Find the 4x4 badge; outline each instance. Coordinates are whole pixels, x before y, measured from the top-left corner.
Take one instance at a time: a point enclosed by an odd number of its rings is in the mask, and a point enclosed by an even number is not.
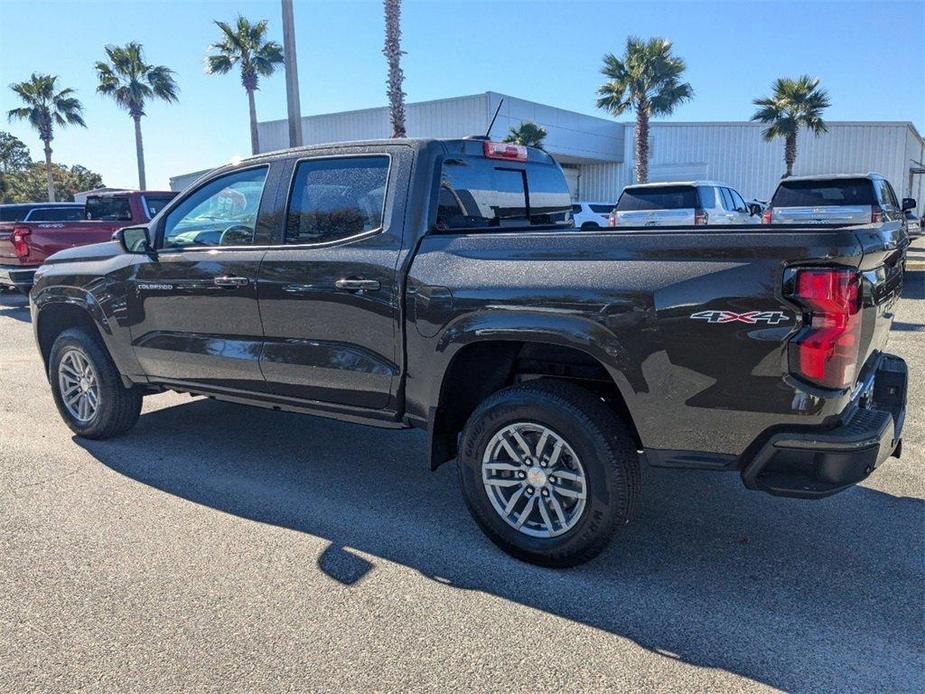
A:
[[[750,311],[739,313],[723,310],[709,310],[694,313],[690,317],[691,319],[704,320],[710,323],[721,323],[740,322],[748,324],[754,324],[762,322],[772,325],[776,325],[782,322],[789,320],[789,316],[781,311]]]

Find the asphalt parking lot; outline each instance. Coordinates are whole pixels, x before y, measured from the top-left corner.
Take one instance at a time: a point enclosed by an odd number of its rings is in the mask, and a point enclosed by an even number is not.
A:
[[[119,439],[97,443],[74,438],[58,417],[35,350],[25,300],[12,294],[0,298],[0,691],[107,689],[271,690],[276,689],[620,689],[924,691],[925,685],[925,311],[925,271],[909,271],[890,346],[909,362],[912,375],[903,459],[889,461],[863,485],[818,503],[780,499],[746,491],[735,474],[645,470],[643,512],[595,562],[558,572],[522,564],[504,555],[486,540],[466,513],[451,465],[429,473],[421,433],[385,431],[170,394],[148,398],[138,427]]]

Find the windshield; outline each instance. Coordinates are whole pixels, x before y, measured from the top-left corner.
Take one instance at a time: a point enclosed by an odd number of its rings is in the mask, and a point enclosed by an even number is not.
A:
[[[842,206],[875,204],[873,185],[869,179],[859,178],[855,179],[843,179],[807,181],[785,181],[780,184],[771,202],[772,207]]]
[[[692,186],[657,186],[659,187],[635,188],[625,188],[615,208],[619,211],[659,210],[664,209],[693,209],[699,207],[696,188]]]

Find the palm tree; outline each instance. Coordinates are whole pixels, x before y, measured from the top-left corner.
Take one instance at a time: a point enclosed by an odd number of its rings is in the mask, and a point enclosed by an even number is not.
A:
[[[544,149],[543,142],[548,133],[543,127],[531,122],[521,122],[517,128],[511,128],[508,135],[503,138],[503,142],[513,143],[520,145],[532,147],[542,150]]]
[[[44,145],[48,201],[55,202],[55,191],[52,173],[51,148],[54,126],[78,125],[86,128],[82,115],[82,105],[75,95],[75,90],[68,88],[56,91],[57,76],[33,73],[28,81],[10,85],[11,89],[19,96],[26,105],[8,111],[8,120],[27,120],[37,130]]]
[[[617,117],[632,108],[636,115],[635,140],[635,177],[637,182],[646,182],[648,177],[649,141],[649,121],[652,116],[670,115],[678,105],[693,98],[693,89],[689,83],[681,82],[681,77],[687,67],[684,60],[671,54],[672,45],[669,40],[662,38],[651,38],[647,42],[632,36],[627,38],[624,55],[620,59],[610,53],[604,56],[604,64],[600,72],[609,79],[598,88],[597,106]]]
[[[404,77],[400,64],[400,59],[404,52],[400,48],[401,34],[400,22],[401,0],[383,0],[385,15],[385,40],[383,52],[388,62],[388,94],[390,107],[390,118],[393,129],[393,138],[401,138],[406,136],[404,101],[405,94],[402,89]]]
[[[139,185],[140,189],[146,190],[146,182],[143,146],[141,128],[141,117],[145,115],[144,107],[147,99],[157,98],[169,102],[177,101],[178,87],[173,77],[174,72],[162,64],[157,66],[145,63],[142,46],[136,42],[129,42],[124,47],[112,46],[104,47],[110,62],[98,61],[95,65],[99,81],[97,92],[112,97],[120,107],[128,111],[134,122]]]
[[[785,177],[791,177],[797,154],[797,137],[801,127],[807,128],[817,136],[828,130],[822,118],[822,111],[831,105],[826,91],[819,88],[819,79],[804,75],[795,80],[787,78],[778,78],[773,84],[771,97],[753,100],[753,104],[760,108],[750,119],[769,125],[763,132],[764,139],[769,142],[779,137],[785,138],[784,156],[786,167]]]
[[[252,23],[240,14],[234,27],[225,22],[214,20],[222,33],[221,40],[210,46],[217,52],[206,56],[206,69],[209,74],[228,74],[237,63],[240,67],[241,81],[248,95],[252,151],[253,155],[259,152],[259,143],[254,93],[258,88],[259,77],[270,77],[284,60],[282,47],[278,42],[265,40],[268,23],[266,19]]]

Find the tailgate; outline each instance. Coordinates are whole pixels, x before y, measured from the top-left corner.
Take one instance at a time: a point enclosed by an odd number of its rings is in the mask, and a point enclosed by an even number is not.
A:
[[[17,225],[27,227],[31,233],[26,237],[30,254],[20,262],[26,265],[38,265],[54,253],[67,248],[109,241],[114,231],[123,224],[115,222],[91,221],[79,221],[75,222],[36,222]]]
[[[909,244],[908,237],[899,222],[892,222],[881,225],[866,227],[857,231],[856,235],[865,250],[859,269],[863,278],[863,312],[859,364],[865,364],[870,355],[885,348],[893,320],[895,307],[902,290],[905,252]]]
[[[628,211],[617,211],[617,226],[684,226],[695,225],[695,212],[693,208],[686,209],[663,209]]]
[[[797,224],[870,224],[872,210],[870,205],[863,205],[841,206],[829,205],[813,207],[809,206],[799,207],[772,207],[772,223],[784,224],[788,223]]]
[[[7,264],[18,264],[18,257],[15,252],[12,242],[11,235],[16,223],[0,223],[0,265]]]

